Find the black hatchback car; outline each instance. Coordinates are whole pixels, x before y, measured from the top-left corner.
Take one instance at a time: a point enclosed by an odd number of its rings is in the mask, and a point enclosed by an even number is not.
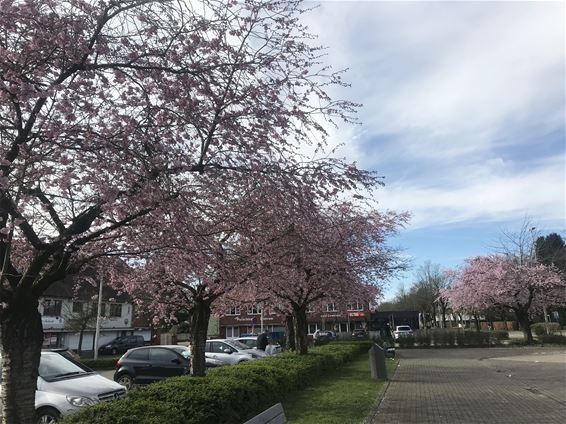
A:
[[[115,355],[119,353],[124,353],[130,349],[147,345],[150,342],[146,342],[142,336],[136,335],[129,336],[122,336],[117,338],[102,346],[98,350],[100,354],[108,354]]]
[[[161,380],[168,377],[183,375],[189,373],[190,357],[190,352],[187,347],[183,346],[171,345],[173,346],[149,346],[131,349],[122,356],[116,363],[116,370],[114,376],[114,380],[125,387],[129,390],[135,382],[143,384]]]

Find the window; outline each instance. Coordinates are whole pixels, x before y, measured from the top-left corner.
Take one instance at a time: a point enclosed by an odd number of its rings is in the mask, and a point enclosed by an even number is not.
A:
[[[61,308],[62,302],[61,300],[51,299],[45,299],[43,303],[43,315],[46,316],[60,316],[61,314]]]
[[[225,343],[217,342],[211,342],[211,351],[214,353],[228,353],[232,352],[232,348],[226,344]]]
[[[122,313],[122,304],[110,304],[110,317],[121,317]]]
[[[139,350],[134,350],[130,352],[127,356],[128,359],[137,360],[142,360],[147,361],[149,357],[149,349],[137,349]]]
[[[75,301],[74,303],[73,301],[72,312],[75,313],[82,313],[83,309],[83,302],[81,302]]]
[[[226,336],[227,338],[234,337],[238,337],[239,335],[239,327],[235,327],[231,326],[233,327],[226,327]]]
[[[226,315],[240,315],[240,307],[238,306],[234,306],[229,308]]]
[[[328,303],[327,305],[326,303],[325,310],[327,312],[335,312],[337,311],[335,303]]]
[[[261,313],[261,307],[260,307],[257,305],[253,305],[249,307],[248,308],[248,315],[260,315]]]
[[[307,313],[311,313],[315,312],[315,306],[313,304],[309,304],[307,307],[306,311]]]
[[[316,330],[318,330],[318,324],[309,324],[309,326],[308,333],[311,334],[315,333]]]
[[[363,304],[359,302],[355,301],[357,302],[353,302],[347,305],[347,310],[350,311],[363,311]]]
[[[179,358],[177,354],[167,349],[157,348],[152,348],[150,354],[151,361],[169,363],[176,359],[178,360]]]

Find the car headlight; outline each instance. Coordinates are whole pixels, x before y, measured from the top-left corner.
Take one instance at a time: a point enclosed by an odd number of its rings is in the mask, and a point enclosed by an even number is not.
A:
[[[95,402],[91,399],[86,397],[78,396],[66,396],[67,401],[72,405],[77,407],[81,407],[89,405],[93,405]]]

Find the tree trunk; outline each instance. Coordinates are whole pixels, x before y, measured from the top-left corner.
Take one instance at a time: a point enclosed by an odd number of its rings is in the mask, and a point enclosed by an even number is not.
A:
[[[437,318],[437,309],[436,304],[434,301],[431,306],[432,309],[433,323],[432,327],[436,328],[438,327]]]
[[[291,351],[294,351],[296,347],[295,340],[295,325],[294,321],[293,316],[292,314],[287,314],[285,317],[285,325],[286,337],[287,349]]]
[[[43,341],[43,333],[41,317],[38,311],[38,299],[25,298],[10,304],[0,313],[0,346],[2,357],[2,424],[31,424],[34,420],[35,393],[37,384],[38,369]]]
[[[83,337],[85,329],[83,327],[80,331],[79,335],[78,350],[78,354],[81,355],[82,353],[82,347]],[[94,355],[94,352],[93,353]]]
[[[202,299],[195,299],[195,304],[191,311],[190,323],[191,337],[191,361],[190,365],[191,371],[191,375],[196,376],[204,376],[206,371],[205,348],[208,326],[211,312],[210,301]]]
[[[530,321],[528,311],[520,309],[515,310],[517,321],[519,326],[523,332],[525,340],[526,340],[527,344],[533,344],[533,339],[532,332],[530,326]]]
[[[476,326],[476,331],[479,332],[480,332],[481,328],[480,330],[480,325],[479,316],[476,314],[473,315]]]
[[[308,353],[308,340],[307,336],[308,330],[308,326],[306,314],[306,306],[297,306],[293,308],[293,313],[295,325],[295,350],[298,355],[304,355]]]

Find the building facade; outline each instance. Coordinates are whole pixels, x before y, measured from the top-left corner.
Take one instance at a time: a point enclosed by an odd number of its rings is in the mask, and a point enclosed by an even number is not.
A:
[[[82,285],[78,288],[70,279],[63,282],[58,282],[51,286],[40,299],[38,308],[41,315],[44,334],[43,348],[53,348],[66,347],[78,351],[80,335],[82,328],[82,351],[92,351],[94,347],[96,320],[98,305],[96,288],[88,285]],[[142,335],[146,341],[151,340],[151,331],[148,325],[144,325],[134,318],[134,306],[125,295],[117,295],[115,291],[107,287],[103,289],[98,347],[102,346],[117,337],[125,335]]]
[[[343,306],[333,302],[314,305],[307,310],[308,334],[312,335],[317,330],[327,330],[334,331],[340,336],[349,336],[354,329],[368,329],[370,303],[359,301],[354,301]],[[244,334],[259,333],[262,328],[266,329],[277,338],[283,336],[285,329],[285,316],[277,313],[271,308],[262,309],[258,304],[249,306],[232,306],[224,314],[219,317],[220,323],[220,337],[237,337]]]

